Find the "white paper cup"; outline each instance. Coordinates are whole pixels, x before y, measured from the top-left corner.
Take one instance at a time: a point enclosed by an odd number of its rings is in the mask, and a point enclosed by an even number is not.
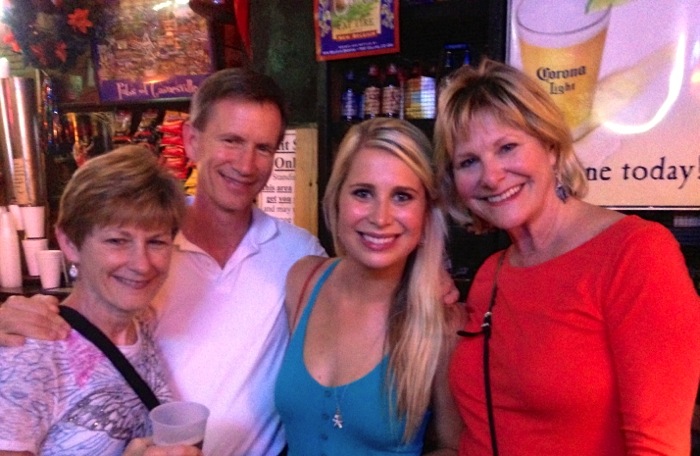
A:
[[[21,206],[20,209],[26,238],[45,238],[45,210],[44,206]]]
[[[39,276],[39,268],[36,255],[37,251],[48,250],[48,240],[45,238],[36,238],[34,239],[22,239],[22,246],[28,273],[31,276]]]
[[[193,445],[202,448],[209,411],[207,407],[199,403],[182,401],[162,404],[154,408],[149,414],[153,429],[153,440],[156,445]]]
[[[63,253],[59,250],[43,250],[36,252],[36,256],[40,279],[42,289],[56,288],[60,286],[62,269],[63,269]]]

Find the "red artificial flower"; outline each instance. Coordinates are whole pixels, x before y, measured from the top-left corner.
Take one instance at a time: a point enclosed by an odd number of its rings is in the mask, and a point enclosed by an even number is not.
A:
[[[65,42],[61,42],[56,45],[54,52],[61,62],[65,63],[67,59],[67,46]]]
[[[90,10],[86,9],[76,8],[72,14],[68,14],[68,24],[75,30],[79,30],[82,34],[87,34],[88,28],[93,26],[93,23],[88,19],[89,11]]]
[[[17,41],[16,40],[13,33],[10,31],[8,31],[3,38],[3,42],[7,45],[11,46],[12,51],[16,53],[20,53],[21,52],[21,48]]]
[[[30,46],[30,49],[35,56],[38,60],[43,66],[47,66],[48,65],[48,61],[45,54],[44,49],[40,44],[34,44]]]

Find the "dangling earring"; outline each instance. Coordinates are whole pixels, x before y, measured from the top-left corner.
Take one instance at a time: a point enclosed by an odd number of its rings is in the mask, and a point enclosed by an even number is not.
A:
[[[569,193],[562,183],[558,175],[557,174],[555,192],[557,197],[563,202],[565,203],[569,196]]]
[[[69,267],[68,274],[72,280],[76,280],[78,278],[79,274],[79,270],[76,264],[75,263],[71,263]]]

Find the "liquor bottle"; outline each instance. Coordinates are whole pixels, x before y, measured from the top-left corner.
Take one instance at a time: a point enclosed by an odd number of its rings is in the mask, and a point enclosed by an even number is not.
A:
[[[463,51],[462,62],[461,66],[470,66],[471,64],[471,55],[470,48],[466,45]]]
[[[444,88],[453,72],[461,66],[471,64],[471,57],[469,47],[466,43],[454,43],[452,44],[446,44],[443,48],[443,54],[441,62],[438,69],[436,97],[439,98],[440,91]]]
[[[438,85],[442,86],[446,83],[446,79],[449,78],[450,74],[462,66],[471,64],[471,57],[469,45],[465,43],[453,43],[444,45],[443,50],[443,57],[439,68],[438,81]]]
[[[375,64],[370,64],[368,70],[367,81],[363,91],[363,116],[365,120],[379,116],[381,112],[381,83],[379,77],[379,67]]]
[[[397,65],[394,63],[389,63],[386,70],[384,82],[382,88],[381,112],[383,117],[401,117],[402,113],[403,103],[402,99],[403,97],[401,85],[399,78]]]
[[[435,86],[434,67],[429,71],[425,71],[420,61],[414,61],[408,78],[405,83],[404,108],[404,117],[410,119],[431,119],[435,117]]]
[[[360,115],[358,105],[360,97],[356,81],[355,80],[355,75],[354,70],[351,69],[346,71],[344,77],[344,85],[341,97],[341,121],[348,123],[352,123],[359,119]]]
[[[412,63],[405,85],[404,104],[404,118],[411,119],[420,118],[421,105],[420,92],[420,79],[422,76],[422,67],[420,61],[414,60]]]
[[[447,78],[455,69],[454,54],[452,50],[446,49],[440,67],[439,66],[438,84],[440,86],[444,85]]]

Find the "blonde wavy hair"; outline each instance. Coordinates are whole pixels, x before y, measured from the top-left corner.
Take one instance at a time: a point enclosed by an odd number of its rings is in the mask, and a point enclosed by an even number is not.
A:
[[[426,212],[422,242],[410,255],[400,284],[394,296],[390,312],[387,338],[390,360],[389,374],[385,381],[388,392],[393,387],[397,394],[397,414],[406,418],[404,441],[409,441],[416,433],[430,404],[432,385],[443,346],[443,335],[445,331],[445,317],[441,300],[440,276],[442,266],[446,228],[436,179],[431,164],[432,147],[430,141],[420,129],[403,120],[384,118],[375,118],[353,126],[345,136],[340,146],[324,196],[323,205],[327,225],[332,234],[336,253],[341,256],[346,254],[346,249],[338,235],[339,195],[353,162],[359,151],[365,148],[379,148],[402,160],[420,179],[425,190],[428,207]]]
[[[478,233],[492,228],[486,221],[471,213],[461,200],[456,191],[452,165],[452,158],[457,138],[465,139],[469,129],[469,123],[478,116],[488,115],[511,127],[521,130],[536,138],[544,145],[552,150],[556,157],[555,172],[568,194],[581,199],[587,193],[587,183],[584,170],[574,152],[571,131],[565,122],[563,114],[550,97],[537,83],[522,72],[503,63],[485,59],[478,68],[465,66],[450,75],[448,83],[439,96],[434,135],[438,180],[450,214],[460,223],[472,223]]]

